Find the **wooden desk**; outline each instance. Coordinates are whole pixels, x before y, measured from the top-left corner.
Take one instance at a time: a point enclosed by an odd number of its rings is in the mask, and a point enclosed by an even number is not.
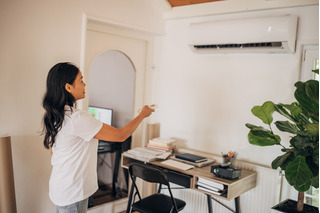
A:
[[[155,161],[147,163],[160,168],[167,174],[169,181],[181,186],[195,190],[203,193],[207,195],[208,205],[208,209],[210,213],[212,212],[212,208],[211,199],[215,200],[215,201],[224,206],[228,209],[233,212],[240,213],[240,209],[239,196],[243,193],[255,187],[256,183],[257,173],[253,171],[242,169],[242,174],[238,179],[232,180],[225,179],[217,177],[210,172],[211,166],[207,166],[200,168],[195,167],[195,168],[186,171],[169,166],[161,163],[161,161]],[[203,178],[219,183],[223,184],[227,189],[227,193],[220,195],[212,194],[198,189],[196,184],[199,177]],[[145,163],[141,161],[131,158],[122,155],[121,164],[122,168],[128,168],[131,163]],[[225,205],[214,198],[215,197],[222,198],[228,200],[234,199],[236,209],[234,210]],[[129,199],[128,203],[131,203],[132,194],[130,194]],[[130,189],[130,193],[133,192]]]

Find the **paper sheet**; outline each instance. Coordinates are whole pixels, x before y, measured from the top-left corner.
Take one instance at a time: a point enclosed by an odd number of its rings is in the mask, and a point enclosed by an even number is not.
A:
[[[170,159],[162,162],[161,163],[163,164],[174,167],[178,169],[184,170],[188,170],[194,168],[194,166],[180,162],[173,160]]]

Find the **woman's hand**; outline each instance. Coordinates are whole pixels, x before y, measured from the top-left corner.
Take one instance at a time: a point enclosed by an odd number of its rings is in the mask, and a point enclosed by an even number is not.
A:
[[[145,105],[142,109],[140,113],[141,116],[145,118],[146,117],[150,116],[155,110],[151,108],[147,105]]]

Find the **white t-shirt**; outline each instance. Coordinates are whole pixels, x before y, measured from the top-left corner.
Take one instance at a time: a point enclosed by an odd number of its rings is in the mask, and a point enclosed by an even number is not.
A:
[[[97,156],[98,140],[93,138],[98,133],[102,127],[103,123],[93,117],[93,116],[86,112],[72,108],[72,113],[69,106],[67,109],[61,130],[58,133],[54,144],[52,148],[53,154],[52,153],[51,164],[53,166],[49,183],[49,194],[50,198],[55,205],[64,206],[80,201],[89,197],[98,189],[97,176]]]

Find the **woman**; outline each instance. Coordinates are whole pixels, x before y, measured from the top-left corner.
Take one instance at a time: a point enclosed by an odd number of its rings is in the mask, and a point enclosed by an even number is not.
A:
[[[85,85],[83,81],[83,76],[77,67],[70,63],[58,63],[50,69],[47,78],[47,87],[43,102],[45,113],[43,120],[44,124],[44,145],[48,150],[50,147],[52,156],[51,161],[53,167],[49,183],[49,195],[51,200],[57,207],[57,212],[87,212],[88,198],[98,189],[97,178],[97,155],[98,139],[108,141],[121,142],[128,138],[137,128],[143,119],[151,115],[155,111],[147,106],[144,106],[138,116],[134,119],[122,129],[118,129],[103,123],[93,117],[88,113],[75,108],[76,101],[85,98]]]

